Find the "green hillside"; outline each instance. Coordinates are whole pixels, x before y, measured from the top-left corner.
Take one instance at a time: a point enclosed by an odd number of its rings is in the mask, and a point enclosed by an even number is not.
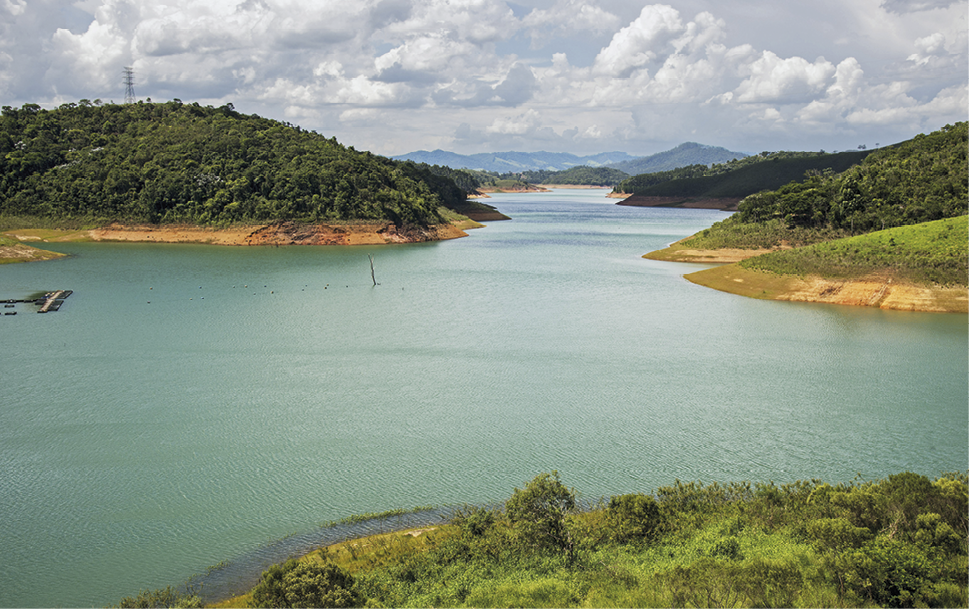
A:
[[[822,153],[768,153],[764,156],[751,157],[710,167],[695,165],[659,174],[647,174],[632,177],[616,186],[616,191],[645,196],[704,198],[742,198],[761,191],[776,189],[790,182],[802,180],[808,171],[821,172],[828,170],[839,173],[860,162],[868,155],[868,150],[828,154]]]
[[[967,214],[967,189],[969,178],[967,122],[960,122],[927,135],[921,134],[911,140],[873,152],[861,163],[842,173],[815,173],[801,183],[787,185],[773,192],[758,193],[740,202],[738,221],[748,223],[780,219],[792,227],[825,227],[863,232]]]
[[[179,102],[118,105],[82,100],[49,111],[29,103],[18,109],[4,106],[0,120],[0,221],[7,225],[71,226],[109,221],[163,223],[220,224],[282,220],[321,222],[376,219],[421,226],[442,222],[438,206],[463,201],[464,193],[449,178],[433,175],[424,167],[395,161],[338,144],[337,140],[289,124],[236,112],[231,105],[215,108]]]
[[[739,263],[744,268],[784,275],[808,276],[816,275],[832,279],[855,279],[878,273],[889,273],[896,279],[918,284],[931,284],[947,286],[969,286],[969,224],[966,217],[957,217],[879,231],[863,235],[821,243],[789,250],[777,251],[747,259]]]
[[[680,245],[701,249],[733,248],[750,249],[778,247],[782,244],[805,245],[883,229],[966,215],[969,210],[969,163],[967,159],[967,123],[963,122],[891,147],[875,151],[861,163],[840,174],[829,172],[814,172],[801,182],[790,183],[774,191],[761,192],[747,197],[740,203],[738,213],[685,241]]]

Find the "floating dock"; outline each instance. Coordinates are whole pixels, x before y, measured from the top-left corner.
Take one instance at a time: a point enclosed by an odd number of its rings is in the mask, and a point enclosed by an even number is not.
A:
[[[57,311],[63,303],[63,301],[73,293],[71,290],[59,290],[45,294],[45,299],[38,313],[45,313],[51,311]]]
[[[17,303],[28,303],[37,305],[41,308],[36,312],[41,313],[45,313],[59,310],[65,299],[69,297],[74,291],[68,290],[57,290],[45,293],[43,297],[34,299],[14,299],[0,300],[0,303],[4,303],[4,309],[14,308]],[[17,311],[5,311],[4,315],[16,315]]]

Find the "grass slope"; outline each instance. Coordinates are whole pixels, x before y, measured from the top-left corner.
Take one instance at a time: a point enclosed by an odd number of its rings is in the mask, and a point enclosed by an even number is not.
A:
[[[969,223],[966,216],[884,230],[867,234],[754,257],[739,263],[743,268],[783,275],[794,275],[801,277],[812,275],[838,279],[854,279],[878,273],[887,274],[898,280],[918,284],[966,287],[969,270]]]
[[[786,250],[763,253],[732,264],[688,274],[684,277],[694,283],[722,291],[760,299],[801,301],[878,307],[887,309],[963,313],[969,312],[969,223],[964,216],[902,227]],[[670,250],[661,250],[659,259],[691,260]],[[694,260],[701,261],[699,254],[714,255],[721,249],[697,253]]]

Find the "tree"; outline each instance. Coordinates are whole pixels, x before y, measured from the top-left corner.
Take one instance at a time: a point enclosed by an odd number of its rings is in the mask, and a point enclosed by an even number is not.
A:
[[[571,562],[574,557],[574,549],[571,535],[567,526],[566,517],[576,509],[575,491],[564,486],[560,481],[557,470],[550,474],[546,473],[541,474],[528,483],[523,490],[516,488],[505,506],[506,515],[513,526],[527,544],[537,548],[545,548],[568,551]]]

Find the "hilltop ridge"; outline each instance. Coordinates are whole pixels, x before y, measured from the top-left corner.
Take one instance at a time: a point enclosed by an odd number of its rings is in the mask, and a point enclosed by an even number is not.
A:
[[[501,173],[533,171],[563,171],[582,166],[597,168],[602,167],[617,169],[631,175],[672,169],[686,165],[718,163],[749,156],[743,153],[729,151],[723,148],[708,146],[688,141],[670,150],[646,156],[637,157],[624,152],[613,151],[583,156],[567,153],[509,151],[481,153],[467,155],[441,150],[412,152],[391,157],[396,160],[407,160],[430,165],[442,165],[457,169],[469,169]]]

